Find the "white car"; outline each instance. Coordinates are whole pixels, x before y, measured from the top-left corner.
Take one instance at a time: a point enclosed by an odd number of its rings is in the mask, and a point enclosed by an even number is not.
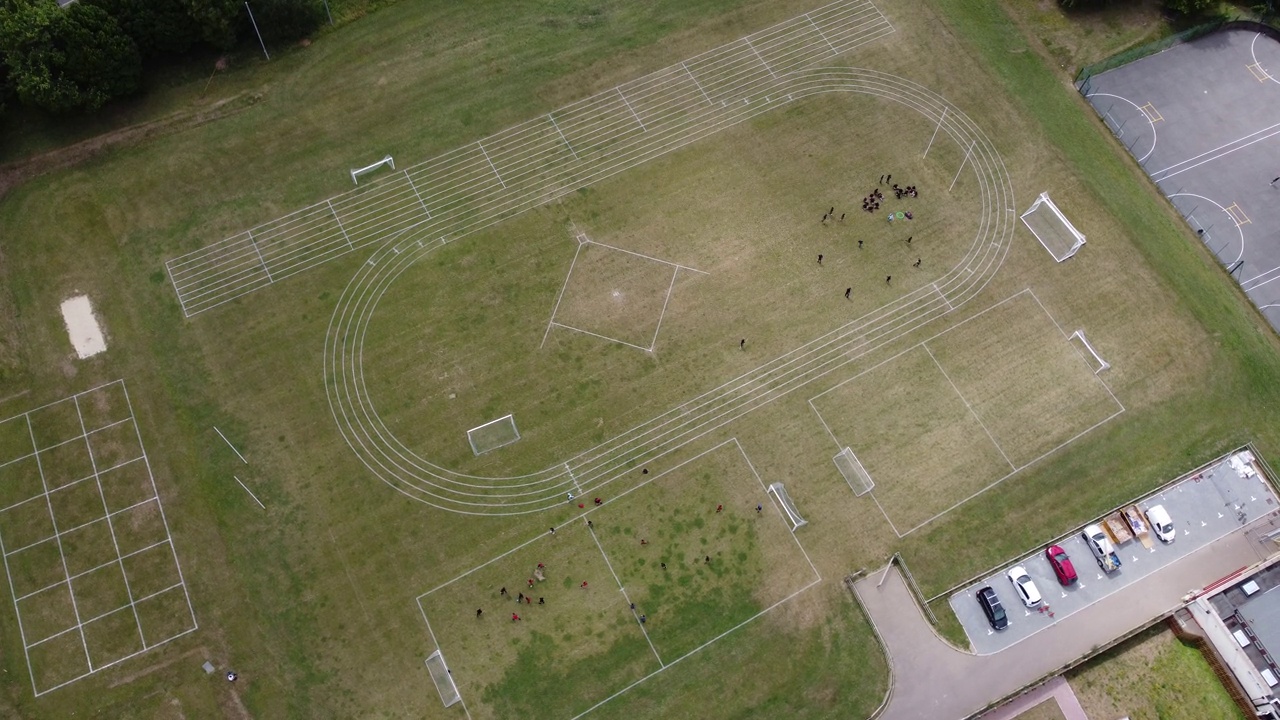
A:
[[[1156,505],[1149,508],[1145,511],[1146,517],[1153,532],[1160,541],[1164,543],[1171,543],[1175,540],[1176,531],[1169,514],[1161,505]]]
[[[1041,596],[1032,579],[1028,574],[1023,566],[1016,566],[1007,573],[1009,579],[1022,603],[1029,608],[1037,607],[1042,601]]]

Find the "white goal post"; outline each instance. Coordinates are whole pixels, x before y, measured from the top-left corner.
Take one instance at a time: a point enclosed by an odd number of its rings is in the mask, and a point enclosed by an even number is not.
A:
[[[449,707],[459,702],[461,698],[440,650],[436,650],[425,661],[431,677],[441,697],[444,707]]]
[[[350,174],[354,184],[358,184],[358,176],[374,171],[385,165],[389,166],[391,169],[395,169],[394,162],[392,155],[388,154],[382,159],[372,164],[365,167],[350,170]]]
[[[477,456],[518,441],[520,436],[512,414],[505,416],[471,429],[467,431],[468,439],[474,454]]]
[[[1071,340],[1079,340],[1081,344],[1095,360],[1098,366],[1096,370],[1094,371],[1095,375],[1112,367],[1109,363],[1102,358],[1094,348],[1086,337],[1083,330],[1077,330],[1068,338]]]
[[[791,524],[793,532],[800,527],[808,523],[799,513],[782,483],[776,482],[767,487],[767,491],[775,496]]]
[[[1030,208],[1020,216],[1024,224],[1057,262],[1062,262],[1075,255],[1086,242],[1086,237],[1078,231],[1062,213],[1049,197],[1048,192],[1042,192]]]
[[[861,496],[871,491],[874,487],[873,480],[849,447],[845,447],[841,452],[834,456],[833,461],[839,471],[854,492],[856,496]]]

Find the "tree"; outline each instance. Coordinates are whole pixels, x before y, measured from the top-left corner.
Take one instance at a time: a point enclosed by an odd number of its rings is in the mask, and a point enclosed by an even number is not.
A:
[[[295,41],[306,36],[319,27],[325,16],[323,7],[320,0],[251,0],[250,5],[264,40],[269,44]],[[251,26],[247,32],[252,33]]]
[[[1217,0],[1164,0],[1165,8],[1174,13],[1179,15],[1191,17],[1202,15],[1214,8],[1218,5]]]
[[[102,8],[115,19],[125,33],[133,39],[143,59],[166,55],[179,55],[190,49],[201,37],[201,30],[181,0],[80,0],[87,4]]]
[[[13,0],[0,9],[0,52],[4,55],[14,89],[23,103],[59,113],[93,111],[114,98],[134,92],[140,86],[141,62],[136,45],[107,12],[97,7],[75,3],[62,9],[52,0]]]

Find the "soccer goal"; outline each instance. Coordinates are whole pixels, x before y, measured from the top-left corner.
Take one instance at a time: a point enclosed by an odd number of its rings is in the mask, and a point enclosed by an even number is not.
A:
[[[468,430],[467,435],[474,454],[477,456],[518,441],[520,436],[512,414],[503,417]]]
[[[1086,238],[1066,218],[1049,197],[1048,192],[1042,192],[1030,209],[1021,215],[1021,219],[1041,244],[1054,258],[1057,262],[1062,262],[1071,257],[1085,244]]]
[[[781,482],[771,484],[768,488],[768,492],[773,494],[777,499],[784,512],[792,525],[793,532],[808,522],[800,516],[794,504]]]
[[[444,707],[449,707],[462,700],[441,653],[437,650],[428,657],[425,662],[431,677],[441,697]]]
[[[873,480],[849,447],[845,447],[842,451],[833,457],[833,461],[839,471],[854,492],[856,496],[862,496],[874,488]]]
[[[353,183],[358,185],[358,177],[378,169],[385,165],[390,167],[391,169],[395,169],[393,157],[389,154],[382,159],[366,167],[353,169],[350,172]]]
[[[1083,330],[1076,330],[1070,337],[1070,341],[1077,341],[1092,357],[1096,363],[1095,375],[1112,367],[1109,363],[1103,359],[1091,344],[1086,337]]]

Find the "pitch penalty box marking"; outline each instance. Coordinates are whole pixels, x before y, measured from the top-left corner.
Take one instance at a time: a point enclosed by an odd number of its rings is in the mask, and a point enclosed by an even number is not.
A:
[[[760,618],[822,582],[822,577],[795,533],[789,533],[813,572],[813,579],[784,597],[669,662],[664,662],[648,636],[647,630],[637,622],[660,665],[658,669],[634,681],[575,717],[580,718],[612,700]],[[663,471],[656,473],[649,479],[585,511],[574,518],[574,522],[584,522],[592,514],[611,504],[616,502],[660,479],[732,444],[738,451],[765,498],[769,499],[780,523],[786,524],[782,511],[771,497],[762,478],[736,437],[719,443]],[[540,533],[510,549],[417,596],[415,600],[436,650],[443,654],[444,650],[429,620],[424,603],[425,598],[541,540],[546,541],[551,533]],[[629,606],[623,582],[613,569],[612,562],[591,527],[587,529],[597,546]]]

